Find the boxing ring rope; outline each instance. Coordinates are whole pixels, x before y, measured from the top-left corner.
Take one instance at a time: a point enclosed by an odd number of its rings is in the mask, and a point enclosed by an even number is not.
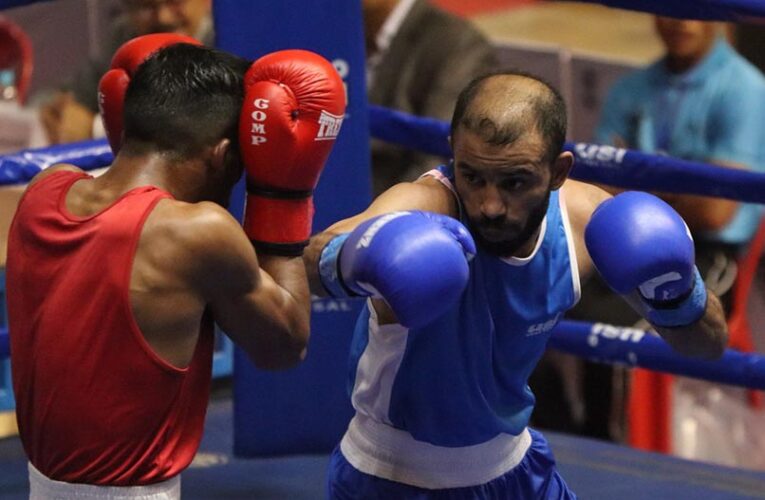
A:
[[[753,389],[765,390],[765,356],[745,353],[728,348],[720,359],[712,361],[702,360],[679,355],[660,337],[648,331],[627,327],[618,327],[601,323],[592,323],[580,321],[563,320],[554,328],[548,347],[587,359],[591,361],[642,368]]]
[[[716,166],[604,145],[566,142],[564,148],[574,154],[576,161],[570,175],[573,179],[610,185],[623,188],[709,196],[760,204],[765,203],[765,174]],[[373,137],[411,149],[448,158],[452,155],[447,138],[449,134],[449,123],[438,120],[418,117],[370,104],[370,132]]]
[[[765,203],[765,174],[716,166],[603,145],[566,142],[565,149],[572,152],[576,160],[570,176],[575,179],[631,189],[702,195],[761,204]],[[25,183],[41,170],[55,163],[67,162],[88,170],[107,166],[113,158],[106,139],[100,139],[45,148],[24,150],[14,154],[0,157],[0,186]],[[405,113],[371,105],[369,111],[371,136],[412,149],[445,157],[452,156],[448,142],[449,124],[443,121],[412,116]]]
[[[100,139],[46,147],[23,150],[10,155],[0,156],[0,186],[26,183],[42,170],[57,163],[67,163],[75,165],[85,170],[91,170],[107,166],[113,161],[113,155],[106,139]]]
[[[563,320],[554,328],[549,344],[551,348],[599,362],[638,367],[754,389],[765,390],[765,357],[727,349],[721,359],[708,361],[685,357],[676,353],[659,337],[647,331],[602,324]],[[723,197],[741,201],[765,203],[765,174],[724,168],[596,144],[567,143],[565,147],[577,157],[571,178],[635,189],[645,189]],[[70,162],[88,170],[107,166],[113,158],[106,140],[95,140],[52,147],[27,150],[14,154],[0,157],[0,186],[27,182],[39,171],[55,163]],[[414,149],[447,157],[451,155],[448,142],[449,123],[415,116],[375,106],[370,106],[370,132],[373,137]],[[0,359],[9,356],[9,342],[7,329],[0,329]]]
[[[596,362],[643,368],[752,389],[765,390],[765,356],[744,353],[728,348],[719,360],[709,361],[682,356],[676,353],[659,337],[645,330],[626,327],[618,327],[601,323],[591,323],[579,321],[563,320],[554,328],[548,347]],[[0,360],[9,355],[9,339],[7,329],[0,329]]]

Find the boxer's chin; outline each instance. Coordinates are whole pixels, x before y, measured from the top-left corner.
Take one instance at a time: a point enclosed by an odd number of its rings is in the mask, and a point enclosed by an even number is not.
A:
[[[523,245],[516,240],[496,241],[490,241],[485,239],[479,235],[474,235],[474,239],[478,248],[487,253],[496,257],[505,258],[511,256]]]
[[[531,210],[527,219],[526,223],[523,227],[513,226],[506,226],[500,234],[497,230],[486,227],[479,221],[469,220],[470,230],[478,247],[483,251],[491,255],[502,258],[514,256],[537,235],[537,231],[545,217],[549,203],[549,192],[544,200]]]

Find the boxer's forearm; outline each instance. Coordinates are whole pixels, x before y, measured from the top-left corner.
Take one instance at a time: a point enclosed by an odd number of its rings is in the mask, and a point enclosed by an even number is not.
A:
[[[320,297],[330,296],[321,281],[319,266],[322,253],[328,243],[336,236],[352,231],[358,224],[371,217],[372,209],[366,211],[349,218],[337,222],[325,230],[311,237],[310,241],[303,254],[303,260],[311,294]]]
[[[728,338],[727,324],[723,309],[718,298],[708,289],[707,294],[707,306],[704,316],[696,322],[690,325],[682,327],[665,328],[653,326],[656,330],[668,344],[681,354],[708,359],[716,359],[722,355],[727,344]]]
[[[310,299],[304,270],[300,257],[269,255],[260,255],[259,260],[260,268],[268,274],[281,289],[281,293],[274,296],[269,308],[273,326],[281,325],[281,328],[272,328],[273,334],[267,334],[269,328],[264,321],[258,325],[261,331],[260,340],[253,357],[258,367],[266,369],[278,369],[289,368],[304,359],[310,331]],[[260,356],[261,353],[268,353],[268,356]]]
[[[322,251],[327,243],[335,236],[340,233],[335,232],[330,229],[312,237],[309,244],[304,253],[303,260],[311,294],[321,297],[329,296],[321,283],[319,273],[319,261]]]

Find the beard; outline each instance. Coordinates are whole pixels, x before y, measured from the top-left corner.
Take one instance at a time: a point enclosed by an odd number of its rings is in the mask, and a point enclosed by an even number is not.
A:
[[[481,216],[477,218],[469,218],[468,223],[471,233],[477,246],[487,253],[496,257],[505,258],[512,256],[532,238],[544,219],[549,203],[551,191],[548,191],[544,200],[532,208],[523,227],[513,226],[509,227],[502,221],[498,221]],[[480,228],[494,228],[506,230],[510,236],[506,239],[496,241],[488,240],[482,236]]]

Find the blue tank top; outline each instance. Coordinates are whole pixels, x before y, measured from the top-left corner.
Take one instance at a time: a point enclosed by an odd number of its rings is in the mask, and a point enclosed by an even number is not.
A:
[[[351,348],[350,387],[353,405],[357,412],[411,434],[416,440],[447,447],[469,446],[487,441],[502,433],[519,435],[527,425],[536,399],[526,382],[544,351],[553,326],[579,299],[580,287],[571,231],[558,191],[553,191],[536,246],[530,257],[502,259],[479,251],[470,264],[470,278],[465,291],[455,306],[426,327],[410,330],[398,325],[379,325],[370,302],[357,321]],[[454,192],[452,173],[446,166],[426,174],[437,178]]]

